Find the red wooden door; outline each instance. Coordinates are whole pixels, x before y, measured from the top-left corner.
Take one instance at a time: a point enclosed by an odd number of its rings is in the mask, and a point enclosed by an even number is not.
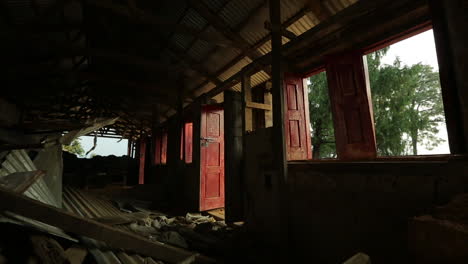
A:
[[[201,123],[201,170],[200,193],[200,209],[201,211],[224,207],[224,122],[224,112],[222,108],[217,106],[204,106],[202,110]]]
[[[311,139],[310,130],[310,125],[308,105],[308,100],[307,85],[302,77],[296,76],[292,74],[285,74],[284,78],[285,118],[285,128],[287,160],[303,160],[312,159]]]
[[[339,159],[371,159],[376,157],[376,143],[369,83],[367,73],[367,68],[362,54],[358,52],[352,52],[328,57],[326,67],[330,98],[334,120],[337,154]]]

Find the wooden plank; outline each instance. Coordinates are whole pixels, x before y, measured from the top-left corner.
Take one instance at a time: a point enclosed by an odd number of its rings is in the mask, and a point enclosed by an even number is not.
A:
[[[253,102],[246,102],[246,107],[255,109],[259,109],[269,111],[273,110],[272,109],[272,105],[259,103]]]
[[[13,192],[22,194],[32,185],[38,180],[45,175],[45,172],[41,170],[35,170],[37,171],[18,172],[10,174],[0,178],[0,186],[9,190],[13,191]]]
[[[105,242],[112,248],[119,248],[172,263],[179,263],[184,261],[189,258],[193,257],[196,253],[191,252],[158,242],[153,242],[147,239],[131,233],[105,225],[93,220],[77,216],[73,214],[51,206],[47,205],[5,189],[0,187],[0,210],[7,211],[45,223],[59,228],[68,232]],[[197,255],[196,260],[202,263],[214,263],[213,260],[203,256]]]

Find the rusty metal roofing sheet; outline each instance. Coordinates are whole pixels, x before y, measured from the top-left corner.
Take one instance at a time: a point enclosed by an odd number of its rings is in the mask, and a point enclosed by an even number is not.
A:
[[[14,150],[1,153],[0,157],[4,157],[0,167],[0,177],[2,177],[17,172],[33,171],[37,169],[25,150]],[[25,191],[24,195],[32,199],[38,200],[43,203],[58,207],[62,206],[55,198],[46,184],[44,178],[40,178]],[[66,234],[60,229],[16,214],[10,213],[6,213],[6,217],[0,217],[0,221],[12,221],[16,223],[24,224],[67,239],[70,240],[74,240],[73,238]]]
[[[91,218],[107,216],[115,216],[124,215],[125,213],[116,208],[111,201],[100,198],[96,196],[80,190],[68,187],[63,188],[63,204],[65,210],[83,217]],[[143,257],[136,254],[128,254],[118,249],[112,250],[102,242],[87,238],[81,237],[81,241],[92,248],[91,253],[99,264],[111,264],[115,263],[119,264],[144,263],[162,263],[148,257]],[[127,226],[118,225],[114,227],[130,232],[133,232]]]
[[[19,172],[32,171],[36,170],[36,166],[35,166],[30,158],[27,154],[25,150],[12,150],[5,156],[5,160],[1,164],[0,173],[0,177],[5,176],[12,173]],[[54,197],[49,188],[45,183],[44,178],[40,178],[24,193],[26,196],[44,203],[58,207],[62,207],[59,203]]]

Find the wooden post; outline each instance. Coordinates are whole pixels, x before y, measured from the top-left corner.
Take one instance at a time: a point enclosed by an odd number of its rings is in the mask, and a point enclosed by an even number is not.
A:
[[[252,102],[252,89],[250,79],[250,75],[245,73],[242,77],[244,81],[244,77],[245,78],[248,78],[248,83],[244,83],[242,80],[242,91],[243,97],[242,95],[243,100],[246,104]],[[253,131],[253,112],[252,108],[245,108],[244,113],[245,119],[244,123],[245,123],[244,131]]]
[[[153,165],[156,165],[156,160],[157,150],[156,152],[157,141],[158,131],[160,123],[159,116],[159,109],[157,105],[155,105],[153,109],[152,118],[152,141],[150,153],[151,153],[151,157],[150,157],[152,166]]]
[[[224,106],[225,156],[225,218],[226,222],[234,222],[243,220],[244,214],[244,201],[243,196],[245,192],[244,183],[244,177],[242,161],[243,159],[243,138],[244,130],[243,132],[242,97],[238,92],[230,91],[224,91]]]
[[[128,139],[127,152],[127,156],[131,157],[132,151],[132,143],[131,139]]]
[[[146,137],[145,139],[142,135],[140,138],[139,158],[139,173],[138,184],[144,184],[145,178],[145,171],[146,153]]]
[[[271,106],[272,104],[271,84],[271,82],[267,82],[265,85],[264,104],[269,105]],[[273,125],[273,112],[271,109],[270,111],[266,111],[264,112],[265,118],[265,126],[266,128],[274,126]]]
[[[288,253],[293,248],[292,241],[289,234],[290,230],[289,221],[290,216],[288,202],[287,170],[286,151],[284,125],[284,104],[283,81],[282,56],[281,52],[282,48],[281,19],[280,0],[269,0],[270,19],[272,26],[271,38],[272,48],[272,86],[273,108],[273,151],[276,176],[278,179],[278,185],[280,205],[278,204],[279,220],[279,241],[280,245],[286,245],[284,249],[281,253],[281,258],[282,256],[287,263]]]
[[[287,176],[287,165],[285,151],[284,114],[284,104],[283,81],[282,56],[281,53],[282,44],[281,25],[280,0],[270,0],[270,18],[272,25],[272,35],[271,39],[272,45],[272,86],[273,108],[273,132],[275,163],[277,167],[280,178],[281,177],[280,181],[286,184]]]

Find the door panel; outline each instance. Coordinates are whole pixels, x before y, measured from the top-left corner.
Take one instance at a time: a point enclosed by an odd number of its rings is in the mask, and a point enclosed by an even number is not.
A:
[[[303,78],[289,74],[285,74],[284,81],[285,100],[286,104],[285,111],[285,124],[287,155],[287,160],[303,160],[312,159],[310,131],[310,125],[308,109],[308,94],[306,88],[307,87],[304,83]]]
[[[192,163],[193,155],[193,123],[186,123],[185,126],[185,162],[188,163]]]
[[[201,125],[201,170],[200,193],[200,209],[201,211],[224,207],[224,113],[222,108],[217,106],[204,106],[202,110]]]
[[[376,157],[376,148],[375,135],[369,84],[367,74],[367,68],[362,54],[358,52],[331,56],[327,58],[327,75],[329,87],[329,91],[335,128],[336,145],[338,158],[346,160],[361,159],[371,159]]]

